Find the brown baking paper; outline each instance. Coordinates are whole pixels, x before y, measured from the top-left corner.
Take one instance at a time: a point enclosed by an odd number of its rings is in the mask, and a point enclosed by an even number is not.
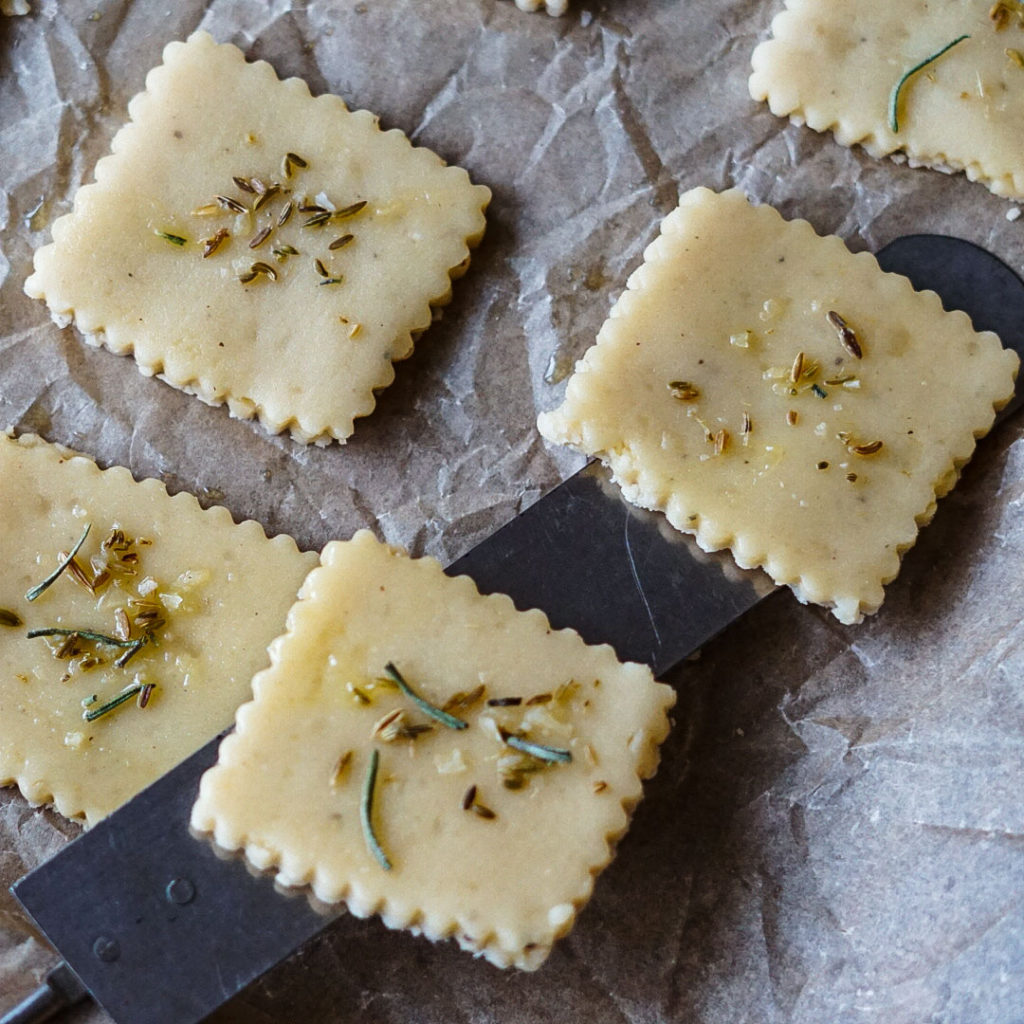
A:
[[[0,19],[0,421],[195,493],[313,548],[367,526],[389,541],[451,561],[581,465],[578,456],[544,447],[534,427],[535,413],[558,403],[565,380],[682,188],[738,186],[860,249],[876,249],[901,233],[941,231],[978,242],[1020,270],[1024,262],[1024,222],[1006,219],[1013,205],[958,177],[881,161],[775,118],[746,95],[749,55],[781,4],[736,0],[625,0],[577,4],[564,19],[523,13],[507,0],[364,0],[360,3],[275,0],[39,0],[28,17]],[[661,771],[578,925],[537,974],[504,973],[455,949],[347,917],[216,1015],[216,1022],[367,1021],[638,1022],[1021,1022],[1024,1003],[1024,627],[1024,425],[1018,415],[991,434],[910,555],[878,616],[851,629],[779,592],[671,676],[681,695]],[[32,254],[106,149],[164,45],[199,28],[378,115],[493,188],[488,234],[449,307],[346,446],[304,448],[138,374],[131,360],[88,348],[21,292]],[[0,795],[0,880],[5,886],[56,851],[79,828],[5,790]],[[6,893],[0,898],[0,1007],[27,993],[54,960]],[[83,1008],[69,1020],[106,1022],[103,1012]]]

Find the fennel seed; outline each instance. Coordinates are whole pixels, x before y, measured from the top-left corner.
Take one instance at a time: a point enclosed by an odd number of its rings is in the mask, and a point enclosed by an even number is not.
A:
[[[841,344],[848,353],[858,359],[863,358],[863,351],[855,332],[840,314],[830,309],[825,318],[836,330]]]

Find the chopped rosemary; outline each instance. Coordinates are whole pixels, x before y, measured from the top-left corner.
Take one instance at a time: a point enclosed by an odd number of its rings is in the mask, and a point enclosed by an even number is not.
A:
[[[344,282],[342,277],[328,277],[318,282],[319,286],[340,284]]]
[[[101,644],[122,648],[130,648],[140,641],[122,640],[116,637],[88,630],[57,627],[49,627],[30,630],[25,636],[30,639],[41,637],[54,636],[75,637]]]
[[[23,624],[21,618],[14,612],[4,608],[0,608],[0,626],[15,628],[19,627]]]
[[[673,397],[681,401],[692,401],[700,397],[701,392],[695,385],[688,381],[676,380],[668,383],[668,389],[672,393]]]
[[[391,863],[380,844],[374,830],[372,820],[375,787],[379,763],[379,752],[372,748],[363,787],[360,809],[360,817],[365,841],[368,848],[383,869],[387,871],[392,869]]]
[[[116,659],[114,663],[116,667],[122,668],[147,644],[153,641],[154,637],[152,631],[147,631],[138,639],[133,641],[126,651]]]
[[[825,318],[836,329],[840,342],[846,351],[858,359],[863,358],[863,352],[855,333],[842,316],[835,311],[829,310]]]
[[[414,692],[407,683],[393,663],[389,662],[385,667],[385,673],[398,687],[404,695],[410,699],[426,714],[452,729],[460,730],[468,727],[468,723],[435,706]]]
[[[572,761],[572,754],[569,750],[532,742],[520,736],[501,730],[501,736],[505,744],[514,749],[546,762],[557,763],[568,763]]]
[[[160,230],[155,230],[154,234],[166,241],[176,246],[181,247],[186,244],[187,239],[181,236]]]
[[[55,570],[39,584],[29,590],[25,596],[27,601],[31,602],[35,600],[52,585],[69,566],[86,540],[91,528],[91,524],[86,524],[83,532],[66,559],[62,559]]]
[[[102,717],[128,701],[142,690],[141,684],[132,684],[115,697],[96,708],[83,710],[82,718],[90,723]]]
[[[502,698],[492,698],[487,701],[488,706],[495,707],[500,707],[519,706],[522,702],[522,697],[504,697]]]
[[[901,92],[909,80],[918,72],[937,60],[954,47],[966,39],[970,38],[969,34],[963,34],[946,45],[905,72],[893,88],[890,95],[888,116],[889,126],[893,133],[899,133],[899,118],[898,111]]]
[[[333,251],[336,250],[341,249],[352,241],[354,237],[352,234],[346,234],[337,238],[329,244],[328,248]]]
[[[133,697],[141,693],[148,686],[152,690],[153,684],[146,684],[136,681],[123,689],[120,693],[110,700],[91,710],[87,709],[83,711],[83,719],[90,722],[102,717],[128,701]]]
[[[821,387],[817,383],[813,383],[811,389],[815,395],[822,399],[827,399],[827,392]]]

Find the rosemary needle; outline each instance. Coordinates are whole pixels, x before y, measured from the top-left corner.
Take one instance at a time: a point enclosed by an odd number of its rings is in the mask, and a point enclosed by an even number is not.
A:
[[[373,829],[372,818],[374,795],[379,762],[379,751],[372,749],[362,791],[360,811],[360,818],[367,847],[384,870],[391,870],[392,866],[390,861],[381,846]]]
[[[28,591],[25,596],[29,602],[33,601],[52,585],[69,566],[84,543],[91,529],[91,524],[87,524],[84,529],[79,539],[69,554],[48,577],[39,584]]]
[[[83,720],[91,722],[105,715],[126,702],[141,692],[144,688],[143,683],[135,682],[124,689],[116,696],[98,707],[91,710],[87,709],[83,711]]]
[[[26,635],[28,639],[49,636],[76,636],[82,639],[122,648],[129,648],[134,646],[140,641],[136,640],[124,640],[104,634],[87,630],[58,627],[50,627],[31,630]]]
[[[502,732],[502,737],[507,746],[547,762],[568,763],[572,761],[572,755],[570,751],[565,749],[552,747],[529,741],[522,737]]]
[[[450,728],[459,730],[467,728],[468,723],[437,707],[415,693],[401,675],[393,663],[389,662],[385,667],[385,673],[398,686],[402,693],[410,699],[425,713]]]
[[[967,34],[963,34],[952,41],[930,56],[926,58],[905,72],[894,87],[890,95],[889,108],[889,126],[894,134],[899,132],[898,108],[901,91],[911,77],[941,57],[951,49],[964,40],[971,37]]]

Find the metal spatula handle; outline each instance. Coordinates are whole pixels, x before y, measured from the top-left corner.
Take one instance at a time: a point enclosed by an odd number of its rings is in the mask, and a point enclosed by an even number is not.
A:
[[[61,962],[47,974],[43,984],[34,992],[0,1018],[0,1024],[40,1024],[51,1019],[58,1013],[75,1005],[85,999],[88,993],[85,987],[66,963]]]

